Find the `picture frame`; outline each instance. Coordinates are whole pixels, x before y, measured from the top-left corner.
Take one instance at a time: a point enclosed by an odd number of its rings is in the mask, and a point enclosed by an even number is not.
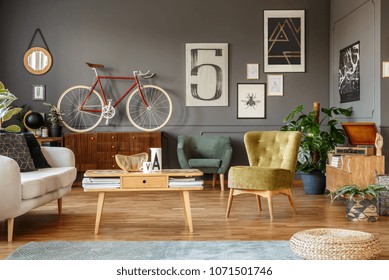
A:
[[[229,97],[228,96],[228,43],[187,43],[185,53],[186,51],[186,106],[228,106]]]
[[[267,75],[267,96],[283,96],[283,75],[281,74],[271,74]]]
[[[388,78],[389,76],[389,61],[383,61],[382,64],[382,77],[384,78]]]
[[[237,83],[237,118],[240,119],[266,119],[266,83],[258,83],[254,84],[250,83]]]
[[[305,72],[305,10],[264,10],[264,73],[279,72]]]
[[[252,63],[248,63],[247,66],[247,80],[258,79],[259,79],[259,64]]]
[[[32,95],[32,99],[35,101],[36,100],[44,101],[45,99],[45,85],[33,85]]]

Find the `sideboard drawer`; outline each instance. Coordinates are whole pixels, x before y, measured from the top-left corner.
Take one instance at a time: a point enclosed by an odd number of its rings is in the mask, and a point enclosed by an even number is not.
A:
[[[167,181],[167,177],[165,176],[150,176],[144,175],[146,176],[122,176],[121,179],[121,188],[126,189],[151,188],[167,188],[168,186]]]

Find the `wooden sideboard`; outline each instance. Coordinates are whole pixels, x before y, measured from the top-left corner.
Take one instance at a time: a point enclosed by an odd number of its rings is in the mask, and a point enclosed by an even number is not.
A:
[[[115,159],[116,154],[130,155],[145,152],[149,153],[149,160],[150,158],[150,147],[162,147],[162,132],[99,132],[95,133],[66,133],[64,137],[64,146],[72,150],[75,155],[76,167],[79,173],[91,169],[118,169]]]
[[[341,167],[335,167],[328,165],[326,167],[326,188],[331,191],[335,191],[342,186],[351,184],[355,184],[362,188],[366,187],[367,185],[375,183],[375,170],[379,174],[385,174],[385,160],[384,156],[370,156],[348,155],[343,155],[341,158]]]

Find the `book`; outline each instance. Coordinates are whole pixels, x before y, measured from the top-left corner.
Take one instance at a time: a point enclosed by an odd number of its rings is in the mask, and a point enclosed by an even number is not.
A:
[[[112,188],[120,188],[120,178],[83,178],[82,183],[82,187],[85,189],[96,189],[101,188],[99,189]]]
[[[204,182],[203,180],[196,180],[192,181],[169,181],[169,187],[182,187],[199,186],[203,186]]]
[[[174,178],[170,177],[169,180],[169,181],[174,182],[192,182],[196,180],[194,177],[180,178]]]

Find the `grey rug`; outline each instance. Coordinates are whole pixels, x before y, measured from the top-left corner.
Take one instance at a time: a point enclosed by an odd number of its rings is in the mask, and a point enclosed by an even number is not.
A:
[[[31,242],[19,248],[5,259],[10,260],[290,260],[301,259],[292,252],[289,246],[289,241],[150,241],[118,241],[114,242],[100,241],[97,242],[89,241],[84,242],[80,241],[73,242],[63,241],[50,241],[46,242]]]

